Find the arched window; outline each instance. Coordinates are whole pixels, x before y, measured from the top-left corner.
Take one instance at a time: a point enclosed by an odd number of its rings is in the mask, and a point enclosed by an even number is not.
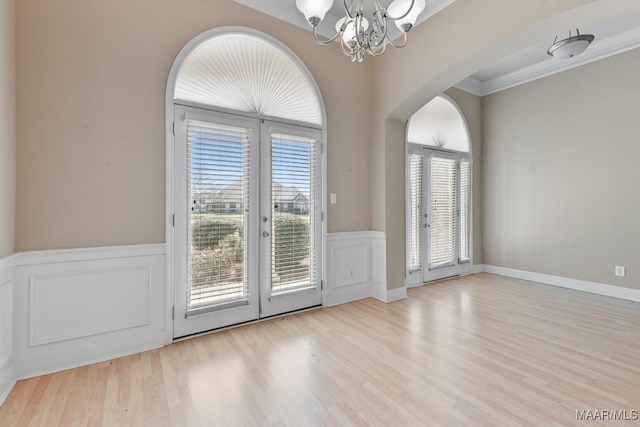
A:
[[[266,117],[278,118],[308,123],[320,126],[323,124],[320,100],[312,79],[287,50],[262,36],[252,33],[231,31],[208,39],[195,48],[183,62],[175,86],[175,101],[185,101],[242,112],[251,113]]]
[[[443,96],[438,96],[424,106],[413,115],[409,122],[407,136],[408,142],[438,149],[443,149],[463,153],[470,153],[470,137],[468,127],[465,119],[457,106],[450,98]]]
[[[407,279],[408,285],[416,285],[428,281],[470,272],[472,240],[471,233],[471,143],[469,130],[465,118],[456,104],[448,97],[441,95],[429,102],[411,117],[407,130],[408,153],[407,168]]]
[[[172,225],[168,232],[171,245],[175,315],[173,326],[174,338],[321,304],[322,240],[322,174],[325,113],[319,90],[310,73],[296,55],[280,42],[264,34],[246,28],[228,27],[206,32],[188,43],[174,62],[167,89],[167,150],[168,166],[172,179],[168,186],[168,210]]]

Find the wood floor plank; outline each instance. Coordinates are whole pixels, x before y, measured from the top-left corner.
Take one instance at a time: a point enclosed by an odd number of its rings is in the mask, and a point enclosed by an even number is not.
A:
[[[612,421],[592,420],[586,424],[576,419],[576,410],[626,410],[629,416],[640,409],[640,304],[487,274],[480,274],[425,285],[408,291],[409,299],[387,304],[371,299],[241,327],[177,343],[161,349],[19,382],[0,410],[0,425],[5,426],[252,426],[347,425],[360,426],[391,425],[468,426],[610,426]],[[623,424],[640,425],[640,421],[632,420]]]

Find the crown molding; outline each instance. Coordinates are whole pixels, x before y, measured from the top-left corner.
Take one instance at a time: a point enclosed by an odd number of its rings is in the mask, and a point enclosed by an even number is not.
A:
[[[570,60],[561,60],[550,58],[544,61],[483,82],[471,77],[460,81],[455,87],[480,96],[485,96],[511,88],[581,66],[603,59],[640,47],[640,27],[597,42],[589,47],[583,54]]]
[[[454,86],[456,88],[475,95],[478,96],[482,96],[483,88],[483,82],[471,76],[461,81]]]

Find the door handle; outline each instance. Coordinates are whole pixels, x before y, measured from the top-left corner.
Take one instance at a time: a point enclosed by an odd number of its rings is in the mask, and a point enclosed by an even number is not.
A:
[[[262,235],[266,238],[270,236],[270,233],[267,231],[263,231]]]

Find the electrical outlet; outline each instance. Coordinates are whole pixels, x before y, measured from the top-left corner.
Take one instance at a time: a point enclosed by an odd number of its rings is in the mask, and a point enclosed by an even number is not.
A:
[[[626,274],[624,266],[615,266],[615,275],[619,277],[625,277]]]

